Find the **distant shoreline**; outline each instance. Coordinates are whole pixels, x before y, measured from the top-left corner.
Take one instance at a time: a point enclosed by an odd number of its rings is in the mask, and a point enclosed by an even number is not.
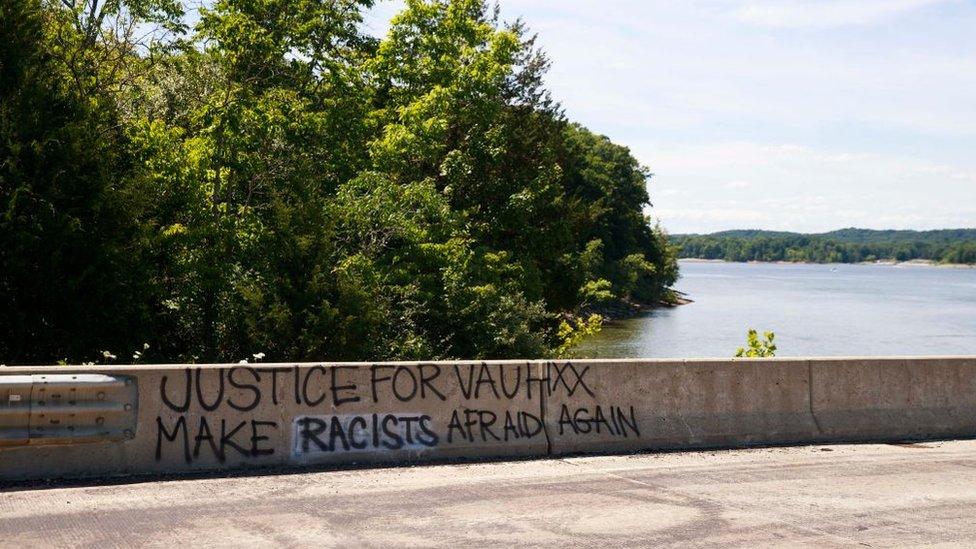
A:
[[[844,263],[826,263],[791,261],[730,261],[722,259],[678,258],[679,263],[725,263],[748,264],[765,264],[774,265],[778,264],[787,265],[814,265],[877,266],[910,267],[930,267],[954,269],[976,269],[976,265],[970,264],[940,263],[935,261],[918,259],[908,261],[882,260],[870,262]]]
[[[976,228],[921,231],[901,230],[879,230],[847,228],[825,233],[809,234],[751,229],[722,231],[709,234],[675,234],[670,236],[671,241],[679,250],[678,255],[688,258],[739,258],[746,261],[779,262],[810,264],[865,264],[899,266],[933,266],[957,268],[961,265],[976,266]],[[899,257],[918,259],[899,261]]]

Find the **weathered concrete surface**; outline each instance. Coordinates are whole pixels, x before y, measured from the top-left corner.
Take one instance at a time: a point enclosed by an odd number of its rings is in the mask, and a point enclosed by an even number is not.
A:
[[[931,359],[919,361],[910,359],[865,359],[851,362],[821,359],[810,361],[812,410],[821,431],[820,440],[871,441],[883,440],[891,436],[893,427],[905,438],[968,438],[976,435],[976,360]]]
[[[577,370],[586,369],[585,384],[572,391],[554,392],[546,401],[546,416],[553,454],[660,449],[744,446],[754,444],[793,443],[818,440],[820,434],[811,411],[808,366],[803,360],[751,361],[720,360],[690,361],[672,362],[647,361],[633,362],[588,361],[570,365]],[[597,420],[598,415],[607,418],[606,422]]]
[[[547,445],[542,418],[544,382],[537,381],[543,363],[460,363],[302,364],[103,367],[86,368],[66,367],[55,371],[66,374],[93,372],[135,379],[139,393],[137,428],[129,440],[85,444],[0,446],[0,479],[38,479],[270,467],[282,465],[304,465],[413,462],[464,457],[509,457],[546,455]],[[37,369],[1,368],[0,376],[23,374]]]
[[[888,441],[976,437],[976,357],[947,358],[869,358],[722,360],[522,361],[437,363],[305,364],[27,368],[0,368],[0,388],[18,386],[0,405],[0,480],[65,478],[289,466],[419,462],[460,458],[491,458],[850,441]],[[40,381],[39,371],[72,377],[114,380],[133,393],[122,402],[100,389],[74,390],[69,382],[23,389],[24,375]],[[23,441],[24,405],[29,400],[28,441]],[[93,398],[81,402],[68,395],[85,393]],[[56,387],[59,399],[48,398]]]
[[[786,448],[575,458],[518,462],[341,471],[249,477],[176,480],[101,486],[10,488],[0,490],[0,547],[102,546],[106,547],[173,546],[263,547],[270,546],[499,546],[750,546],[815,547],[973,546],[976,533],[976,440],[895,446],[879,445]]]

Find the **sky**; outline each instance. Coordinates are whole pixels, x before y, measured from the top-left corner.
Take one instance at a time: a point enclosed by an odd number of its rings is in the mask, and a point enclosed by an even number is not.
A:
[[[845,227],[915,229],[976,227],[976,0],[500,0],[504,19],[523,18],[553,62],[546,82],[570,118],[627,147],[655,174],[648,185],[654,207],[648,212],[673,234],[743,228],[820,232]],[[402,0],[384,0],[366,18],[370,31],[382,36],[391,16],[402,8]]]

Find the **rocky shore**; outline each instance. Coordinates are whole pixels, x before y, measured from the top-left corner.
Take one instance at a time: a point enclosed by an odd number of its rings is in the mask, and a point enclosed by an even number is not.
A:
[[[584,316],[591,314],[599,314],[606,320],[610,321],[631,318],[644,314],[659,308],[670,308],[689,304],[694,302],[687,295],[677,290],[671,290],[672,295],[668,298],[652,303],[641,303],[624,299],[588,307],[580,313]]]

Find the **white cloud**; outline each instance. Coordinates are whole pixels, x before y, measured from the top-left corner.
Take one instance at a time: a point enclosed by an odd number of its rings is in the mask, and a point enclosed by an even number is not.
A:
[[[789,230],[827,230],[845,226],[928,228],[976,224],[976,53],[976,2],[957,0],[500,0],[504,19],[522,16],[554,63],[547,82],[572,118],[628,147],[656,174],[649,185],[656,215],[674,232],[696,232],[748,226]],[[385,30],[384,20],[403,4],[398,0],[380,3],[371,27]]]
[[[929,228],[972,226],[976,218],[976,172],[919,158],[851,151],[833,151],[792,144],[775,144],[741,141],[733,142],[666,147],[659,144],[639,144],[634,152],[656,172],[649,189],[656,208],[651,211],[672,232],[699,232],[738,228],[762,228],[816,232],[851,226],[874,228]]]
[[[857,25],[870,25],[923,8],[946,3],[946,0],[780,0],[776,1],[762,0],[747,2],[735,9],[735,15],[741,21],[760,26],[790,28],[814,27],[818,28]]]
[[[752,185],[750,182],[741,180],[733,180],[735,181],[730,181],[724,184],[722,188],[735,190],[738,189],[746,189],[752,187]]]

